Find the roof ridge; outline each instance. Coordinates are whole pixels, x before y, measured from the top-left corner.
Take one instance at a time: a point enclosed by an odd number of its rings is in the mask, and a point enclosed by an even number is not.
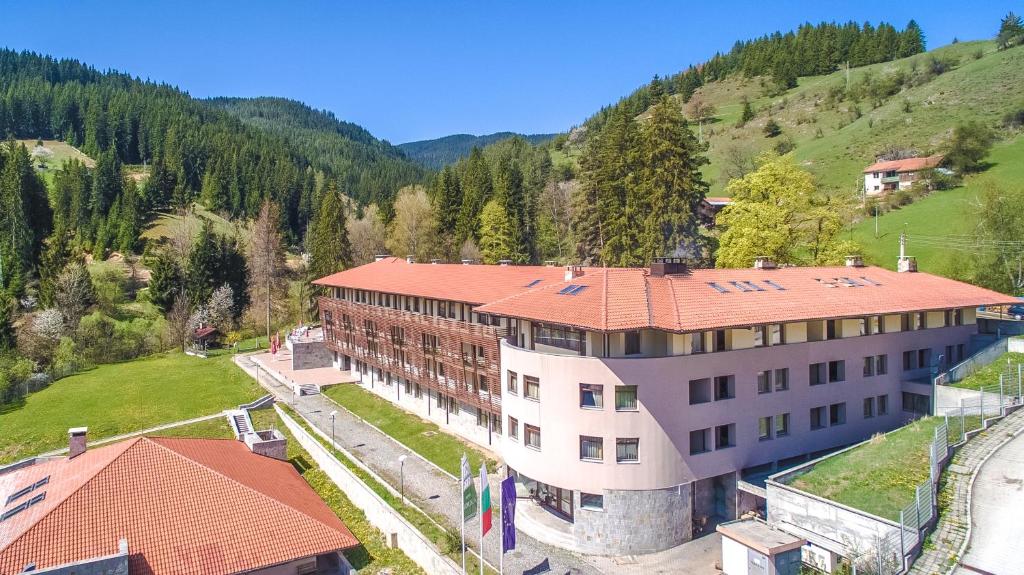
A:
[[[669,277],[668,284],[672,303],[672,307],[675,317],[675,322],[673,328],[677,330],[681,328],[681,317],[678,305],[678,299],[677,299],[674,287],[674,281]]]
[[[206,441],[202,438],[152,438],[144,437],[147,441],[169,452],[182,459],[205,469],[222,478],[243,488],[247,491],[254,493],[259,497],[270,501],[293,512],[318,523],[335,532],[354,537],[351,533],[346,534],[339,531],[336,527],[328,525],[319,519],[308,514],[280,500],[270,496],[239,481],[203,463],[175,450],[154,439],[169,439],[177,441],[185,440],[200,441]],[[289,466],[288,467],[297,473],[291,463],[273,459]],[[268,457],[253,453],[252,455],[260,457]],[[300,475],[301,480],[306,480]]]
[[[0,552],[8,549],[30,532],[34,526],[47,517],[51,515],[59,508],[66,504],[69,499],[80,491],[87,484],[91,482],[101,473],[108,468],[116,461],[122,457],[136,444],[141,440],[146,439],[145,435],[127,439],[123,442],[128,443],[121,452],[100,467],[89,477],[76,488],[70,491],[47,511],[41,515],[32,524],[28,525],[22,533],[12,539],[5,545],[0,546]],[[119,442],[103,447],[113,447],[119,445]],[[64,463],[70,458],[58,462]]]
[[[654,316],[650,294],[650,275],[646,274],[643,274],[644,286],[644,295],[646,303],[648,317],[647,322],[647,327],[650,328],[654,326]]]

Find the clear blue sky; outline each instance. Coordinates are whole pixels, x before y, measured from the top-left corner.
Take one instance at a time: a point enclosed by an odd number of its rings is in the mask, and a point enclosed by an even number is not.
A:
[[[175,85],[198,97],[283,95],[329,111],[395,143],[459,133],[481,134],[505,130],[532,133],[563,131],[650,79],[654,73],[672,73],[730,48],[734,41],[821,20],[889,21],[900,28],[912,17],[923,27],[930,48],[949,43],[953,38],[974,39],[993,37],[1001,16],[1021,2],[968,2],[948,0],[758,1],[655,2],[550,0],[514,2],[425,0],[421,2],[318,2],[124,1],[35,2],[0,0],[0,45],[78,59],[102,69],[112,68]]]

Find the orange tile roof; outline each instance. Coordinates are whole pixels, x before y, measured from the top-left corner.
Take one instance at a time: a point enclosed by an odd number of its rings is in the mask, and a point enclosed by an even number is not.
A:
[[[924,169],[937,167],[941,162],[944,156],[938,155],[932,155],[934,156],[909,158],[905,159],[876,162],[863,170],[863,173],[895,171],[898,172],[912,172]]]
[[[211,575],[244,572],[356,546],[360,543],[288,463],[252,453],[241,441],[141,437],[90,450],[74,458],[50,460],[0,475],[0,505],[21,488],[48,476],[49,482],[26,497],[46,491],[45,500],[0,523],[0,575],[19,574],[26,565],[34,562],[39,569],[117,553],[120,538],[128,540],[130,575]]]
[[[517,294],[477,308],[481,312],[605,331],[651,328],[682,332],[817,319],[896,313],[1011,303],[1014,298],[979,287],[924,273],[899,273],[876,267],[791,267],[775,269],[695,269],[683,274],[654,277],[645,269],[608,269],[585,274],[570,283],[589,286],[577,296],[558,294],[566,282]],[[733,285],[733,281],[753,281],[760,291],[744,284],[748,292]],[[861,285],[850,288],[839,278],[849,278]],[[710,285],[712,281],[728,291],[722,294]],[[784,290],[776,289],[764,281],[772,281]]]
[[[705,197],[706,202],[711,205],[730,205],[733,203],[733,199],[730,197]]]
[[[538,266],[510,266],[417,263],[411,264],[402,258],[389,257],[368,264],[339,272],[312,282],[318,285],[341,287],[351,287],[359,289],[479,304],[496,300],[524,291],[532,281],[541,280],[534,288],[564,280],[564,269],[560,267]]]

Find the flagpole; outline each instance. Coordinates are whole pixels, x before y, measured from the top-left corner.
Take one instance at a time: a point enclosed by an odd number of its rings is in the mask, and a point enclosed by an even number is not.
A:
[[[461,470],[460,469],[459,492],[459,498],[461,503],[462,513],[460,517],[460,534],[462,558],[462,571],[463,575],[466,575],[465,531],[465,504],[464,481]],[[465,458],[465,453],[462,457]]]
[[[486,474],[481,474],[481,481],[479,513],[480,527],[479,552],[480,575],[484,575],[484,547],[483,543],[484,529],[484,503],[483,499],[486,487]]]

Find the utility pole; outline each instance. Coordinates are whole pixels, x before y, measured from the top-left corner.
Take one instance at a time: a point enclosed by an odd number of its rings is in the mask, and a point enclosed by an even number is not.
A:
[[[847,60],[846,65],[846,90],[849,91],[850,87],[850,65],[849,60]]]
[[[878,224],[878,207],[877,203],[874,207],[874,235],[877,240],[879,235]]]

